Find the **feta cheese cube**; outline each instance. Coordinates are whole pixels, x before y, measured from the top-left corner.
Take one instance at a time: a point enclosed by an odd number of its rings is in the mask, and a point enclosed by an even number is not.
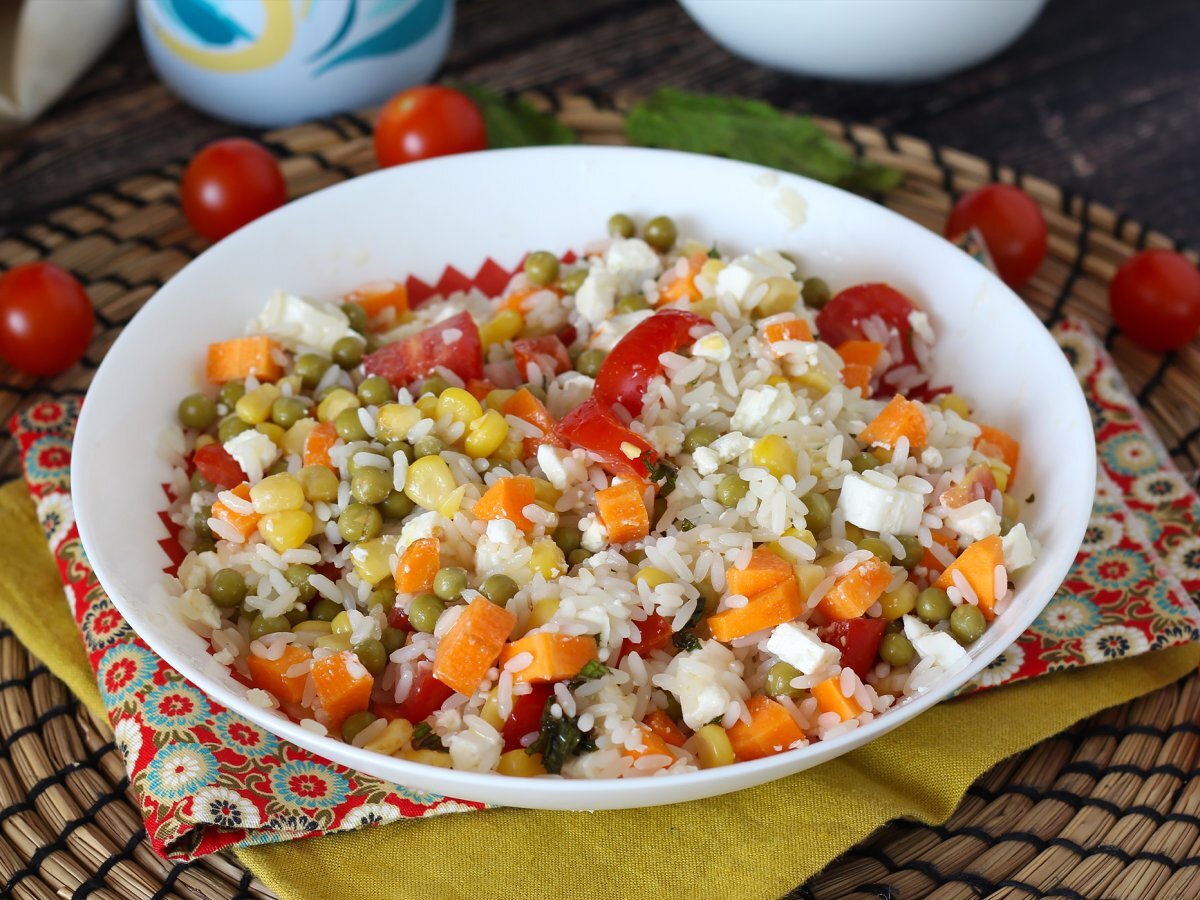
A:
[[[552,486],[561,491],[567,487],[569,478],[563,461],[571,455],[570,451],[554,447],[548,444],[543,444],[538,447],[537,454],[537,462],[543,473]]]
[[[771,385],[766,385],[759,388],[752,388],[744,391],[730,422],[732,428],[753,435],[760,436],[764,434],[773,426],[790,420],[796,411],[795,401],[790,391]]]
[[[547,387],[547,408],[557,418],[563,418],[568,413],[585,402],[592,394],[595,380],[577,371],[568,371],[557,376]]]
[[[654,315],[654,310],[640,310],[634,312],[618,314],[601,322],[594,330],[588,342],[588,348],[610,352],[626,334],[639,324]]]
[[[925,503],[924,494],[908,489],[903,482],[889,488],[880,486],[869,481],[857,474],[846,474],[843,480],[838,506],[843,513],[846,521],[866,530],[889,533],[895,535],[915,535],[920,526]]]
[[[716,472],[721,464],[721,460],[717,453],[709,447],[699,447],[693,453],[693,462],[700,475],[705,476],[710,475]]]
[[[1010,575],[1014,572],[1032,564],[1035,558],[1036,551],[1023,523],[1016,523],[1008,533],[1002,537],[1002,550],[1005,568]]]
[[[593,326],[597,326],[611,314],[614,308],[619,288],[619,278],[600,264],[594,264],[585,280],[576,293],[575,298],[575,310]]]
[[[295,350],[302,346],[316,349],[326,354],[331,352],[334,343],[341,338],[356,335],[349,323],[347,316],[339,309],[331,305],[317,304],[278,290],[271,297],[252,327],[256,331],[269,334],[290,350]]]
[[[965,659],[968,653],[949,633],[935,631],[914,616],[907,615],[903,618],[905,634],[909,639],[920,658],[942,668],[949,668]]]
[[[990,535],[1000,534],[1000,516],[988,500],[978,499],[957,508],[949,508],[946,518],[948,524],[962,535],[968,537],[974,542]]]
[[[698,339],[692,346],[692,356],[720,362],[729,360],[731,356],[731,348],[727,337],[717,330]]]
[[[607,530],[598,517],[588,515],[579,521],[581,529],[581,544],[582,548],[592,553],[596,553],[606,545],[608,540]]]
[[[237,435],[224,443],[224,448],[239,465],[251,483],[255,483],[263,478],[264,471],[279,457],[280,451],[270,437],[254,429],[250,429]]]
[[[754,445],[754,440],[738,431],[733,431],[716,439],[709,447],[718,455],[721,462],[728,462],[738,457],[743,453],[749,451]]]
[[[793,666],[805,675],[812,675],[827,669],[838,662],[841,653],[837,648],[823,642],[813,631],[803,624],[784,623],[776,627],[767,641],[766,649],[783,661]]]
[[[758,275],[746,262],[743,256],[727,266],[718,273],[715,286],[718,294],[725,294],[731,296],[740,306],[745,302],[753,287],[758,282]]]
[[[644,282],[657,278],[661,271],[659,257],[646,242],[638,238],[613,240],[604,257],[605,267],[618,279],[618,289],[622,294],[640,291]]]

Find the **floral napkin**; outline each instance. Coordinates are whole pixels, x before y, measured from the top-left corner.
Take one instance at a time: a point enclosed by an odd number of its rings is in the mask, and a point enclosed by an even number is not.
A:
[[[79,408],[77,399],[41,402],[14,417],[10,427],[21,450],[26,479],[63,580],[155,850],[170,859],[190,859],[230,847],[271,843],[381,823],[484,808],[482,804],[455,800],[383,782],[328,761],[280,739],[212,701],[159,658],[133,632],[105,594],[87,563],[71,511],[69,473],[71,444]],[[1053,331],[1080,377],[1094,417],[1100,466],[1095,508],[1084,545],[1064,585],[1032,628],[983,673],[976,687],[992,687],[1054,671],[1181,644],[1197,637],[1200,615],[1189,594],[1200,591],[1200,503],[1171,462],[1101,344],[1080,324],[1068,320]],[[409,279],[413,299],[474,287],[493,295],[508,281],[508,273],[490,260],[472,279],[450,268],[434,286]]]

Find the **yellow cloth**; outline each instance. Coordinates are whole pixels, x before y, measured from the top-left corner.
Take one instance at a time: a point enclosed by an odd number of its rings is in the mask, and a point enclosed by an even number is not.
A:
[[[760,787],[704,801],[641,810],[571,813],[503,809],[452,815],[237,851],[239,859],[285,900],[393,898],[418,893],[427,897],[517,897],[594,898],[675,896],[685,889],[712,897],[765,898],[783,895],[884,823],[900,816],[941,823],[951,814],[970,784],[996,763],[1097,712],[1168,684],[1197,667],[1200,646],[1186,645],[1125,660],[1058,673],[943,704],[871,744],[813,770]],[[0,490],[0,619],[94,711],[103,715],[100,697],[47,548],[24,485],[15,482]]]

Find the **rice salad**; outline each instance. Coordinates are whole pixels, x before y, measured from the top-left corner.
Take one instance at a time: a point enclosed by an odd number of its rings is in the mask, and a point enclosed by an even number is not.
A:
[[[186,556],[165,583],[169,602],[261,707],[273,707],[315,733],[425,764],[526,777],[609,778],[681,773],[774,755],[858,728],[967,663],[969,649],[1010,602],[1013,578],[1038,552],[1011,490],[1020,452],[1017,438],[974,418],[968,401],[928,380],[936,335],[916,301],[885,284],[858,284],[835,293],[787,254],[766,249],[735,257],[684,238],[664,215],[637,226],[628,216],[614,215],[608,233],[576,257],[534,252],[497,298],[472,290],[415,301],[401,282],[373,282],[337,299],[312,300],[277,291],[241,336],[208,347],[205,390],[184,398],[161,444],[175,466],[169,513]]]

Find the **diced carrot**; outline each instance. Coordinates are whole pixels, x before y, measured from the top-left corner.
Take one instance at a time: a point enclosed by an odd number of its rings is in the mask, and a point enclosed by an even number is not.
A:
[[[527,652],[532,656],[532,662],[521,670],[513,673],[514,682],[538,682],[557,681],[575,677],[586,664],[597,657],[597,647],[594,639],[589,636],[539,632],[524,637],[506,646],[500,656],[500,666],[504,665],[514,657]]]
[[[817,701],[818,707],[822,713],[829,712],[837,713],[841,720],[845,721],[855,718],[863,712],[862,708],[854,697],[845,697],[841,691],[840,676],[835,676],[817,684],[811,688],[811,693]]]
[[[298,704],[302,700],[308,673],[290,676],[286,673],[293,667],[311,658],[311,654],[307,649],[293,644],[285,645],[282,655],[276,659],[268,659],[252,654],[248,655],[246,659],[251,678],[255,686],[268,692],[284,702]]]
[[[891,448],[901,436],[908,437],[910,450],[919,450],[926,445],[927,433],[924,414],[919,403],[907,400],[904,396],[897,394],[858,436],[858,440],[867,445],[879,444]]]
[[[688,258],[688,272],[684,275],[675,277],[661,291],[657,302],[659,306],[678,301],[686,298],[690,304],[702,300],[702,293],[695,284],[695,279],[708,257],[707,253],[699,252]]]
[[[978,464],[970,468],[960,482],[944,491],[939,498],[939,502],[949,509],[958,509],[975,500],[984,499],[990,500],[992,493],[997,487],[995,475],[990,466],[985,464]]]
[[[747,566],[743,570],[734,567],[727,570],[726,576],[730,594],[738,594],[752,598],[788,579],[796,578],[792,565],[764,546],[759,546],[754,552]]]
[[[980,425],[981,433],[973,446],[989,458],[999,459],[1010,468],[1010,484],[1015,477],[1020,453],[1020,443],[1006,432],[988,425]]]
[[[672,746],[683,746],[687,739],[684,733],[665,710],[656,709],[647,714],[642,723],[666,743]]]
[[[397,562],[394,577],[397,593],[419,593],[431,590],[440,562],[440,546],[437,538],[428,537],[415,540],[404,551]]]
[[[392,321],[396,322],[407,313],[409,308],[407,286],[402,282],[386,280],[361,285],[345,297],[346,302],[352,302],[363,308],[369,319],[375,319],[388,310],[392,310]]]
[[[374,679],[352,651],[343,652],[314,661],[311,672],[318,697],[327,717],[330,731],[336,732],[347,717],[368,708],[374,683]]]
[[[481,379],[472,378],[467,381],[466,388],[476,399],[482,402],[491,391],[495,389],[495,385],[489,380],[485,378]]]
[[[621,753],[635,761],[648,756],[664,756],[671,761],[664,762],[664,766],[670,765],[674,758],[670,752],[668,744],[664,739],[649,728],[643,725],[638,727],[642,737],[643,746],[635,751],[621,746]]]
[[[842,370],[842,380],[847,388],[859,388],[863,399],[871,397],[870,381],[872,370],[869,366],[856,363],[845,364]]]
[[[212,516],[226,522],[237,530],[246,539],[256,532],[261,515],[254,513],[245,513],[236,512],[218,499],[212,506]],[[249,502],[250,498],[250,488],[247,483],[243,483],[231,489],[231,493],[240,498]]]
[[[513,522],[522,531],[527,533],[534,528],[534,523],[524,515],[525,507],[535,502],[536,490],[534,480],[528,476],[513,476],[503,478],[494,483],[475,504],[473,511],[475,517],[482,520],[507,519]]]
[[[458,692],[469,696],[474,693],[490,667],[496,663],[517,621],[515,614],[481,596],[477,596],[463,611],[455,623],[439,642],[434,660],[433,677]]]
[[[878,599],[891,581],[892,575],[890,567],[877,557],[873,556],[860,563],[838,579],[820,601],[819,608],[828,618],[836,620],[850,620],[863,615]]]
[[[775,322],[765,326],[764,335],[769,344],[773,344],[788,341],[813,341],[813,334],[807,320],[797,318],[779,322]]]
[[[526,311],[524,305],[524,301],[538,293],[552,288],[535,286],[515,291],[502,299],[501,304],[497,311],[510,310],[524,315]]]
[[[618,544],[641,539],[649,534],[649,517],[644,500],[642,484],[634,481],[625,481],[595,492],[595,498],[598,514],[608,533],[609,542]]]
[[[303,455],[303,466],[322,465],[332,469],[334,468],[329,452],[338,439],[336,428],[332,422],[319,423],[311,429],[304,442]]]
[[[729,728],[727,732],[736,757],[743,762],[787,752],[796,741],[805,739],[803,731],[780,702],[761,696],[754,696],[746,703],[751,717],[750,723],[739,721]]]
[[[804,602],[800,595],[795,577],[784,581],[748,600],[745,606],[726,609],[709,617],[707,621],[713,638],[725,642],[796,619],[804,611]]]
[[[261,335],[228,340],[212,344],[208,346],[206,373],[209,382],[220,383],[236,379],[241,379],[253,374],[261,381],[274,381],[283,374],[282,367],[275,361],[274,352],[279,346],[269,338]]]
[[[870,369],[874,367],[878,361],[884,348],[883,344],[877,342],[864,340],[849,340],[841,343],[837,348],[837,352],[846,364],[858,364],[865,365]]]
[[[1000,536],[990,535],[967,546],[958,557],[937,579],[934,586],[945,589],[954,584],[953,572],[960,572],[975,593],[980,610],[988,620],[994,619],[996,598],[995,585],[995,568],[1003,564],[1002,542]]]
[[[527,456],[533,456],[540,445],[547,443],[556,446],[563,446],[555,433],[556,420],[541,401],[526,388],[521,388],[503,403],[501,410],[504,415],[512,415],[535,426],[544,433],[542,437],[530,437],[524,439],[524,451]]]
[[[943,571],[946,567],[927,547],[924,551],[920,565],[924,566],[930,573]],[[953,537],[935,531],[932,535],[933,540],[947,549],[952,556],[957,556],[959,551],[959,544]]]

